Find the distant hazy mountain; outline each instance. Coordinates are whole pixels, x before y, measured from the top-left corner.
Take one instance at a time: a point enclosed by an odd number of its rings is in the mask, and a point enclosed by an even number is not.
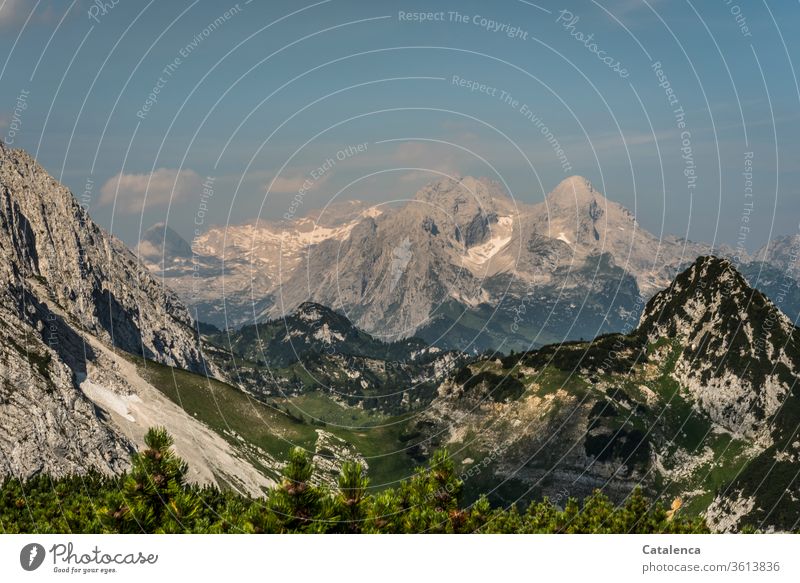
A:
[[[796,234],[791,236],[783,236],[775,239],[755,253],[754,259],[758,261],[762,261],[781,269],[787,274],[796,279],[800,279],[800,235]]]
[[[165,224],[154,225],[142,235],[137,252],[147,266],[167,285],[176,291],[192,310],[197,319],[224,329],[250,323],[275,302],[280,303],[280,297],[274,293],[282,282],[298,268],[307,249],[329,239],[344,240],[359,220],[378,212],[356,201],[349,201],[312,212],[307,216],[285,223],[259,220],[247,224],[212,227],[189,243]]]
[[[147,230],[143,235],[137,248],[137,253],[148,265],[158,269],[168,268],[170,264],[192,259],[192,250],[190,244],[183,239],[180,235],[164,223],[158,223]]]
[[[794,323],[800,323],[800,280],[793,277],[785,270],[767,263],[754,261],[740,266],[740,270],[750,285],[761,291],[775,303],[778,308],[788,316]]]
[[[388,341],[414,335],[443,347],[477,351],[488,349],[520,350],[564,339],[591,338],[596,334],[633,328],[646,298],[668,284],[681,267],[710,250],[709,246],[671,237],[660,239],[642,229],[630,211],[606,198],[585,179],[577,176],[562,181],[540,204],[530,205],[513,200],[497,182],[469,177],[437,181],[420,190],[410,202],[398,207],[382,207],[380,212],[356,202],[340,204],[325,211],[285,224],[263,222],[213,229],[194,242],[195,258],[185,259],[185,248],[160,226],[143,238],[139,253],[198,313],[199,318],[221,327],[280,317],[308,300],[345,312],[357,326]]]

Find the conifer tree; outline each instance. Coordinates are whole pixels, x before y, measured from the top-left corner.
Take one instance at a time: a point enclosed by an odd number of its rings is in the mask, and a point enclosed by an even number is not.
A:
[[[122,500],[107,515],[107,525],[115,532],[181,532],[183,522],[193,518],[198,509],[197,498],[190,489],[185,488],[185,478],[188,468],[186,462],[176,455],[172,448],[173,440],[164,427],[149,428],[144,440],[146,448],[132,455],[132,468],[123,481]]]
[[[366,510],[365,506],[366,492],[369,482],[360,463],[353,462],[344,462],[338,481],[339,492],[336,498],[336,513],[340,521],[340,531],[348,533],[357,533],[362,531]]]
[[[419,468],[411,480],[401,485],[399,493],[403,521],[402,530],[406,532],[448,532],[454,528],[458,530],[464,518],[458,506],[463,484],[456,475],[453,461],[445,450],[439,450],[432,455],[428,468]]]
[[[284,469],[283,476],[280,486],[271,493],[269,499],[269,508],[275,515],[282,532],[322,532],[330,525],[326,522],[332,517],[329,498],[322,490],[311,483],[311,479],[313,472],[313,465],[305,450],[299,447],[295,447],[291,450],[287,464]]]

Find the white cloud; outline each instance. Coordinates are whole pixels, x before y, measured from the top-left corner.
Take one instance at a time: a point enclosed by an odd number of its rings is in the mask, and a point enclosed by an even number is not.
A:
[[[12,24],[18,21],[22,14],[22,10],[24,6],[24,0],[0,0],[0,27]]]
[[[126,214],[138,213],[153,207],[163,206],[170,202],[174,203],[186,200],[201,190],[202,179],[195,171],[188,169],[182,170],[161,168],[150,174],[119,174],[111,178],[101,187],[100,206],[111,204],[116,200],[116,207],[119,212]]]
[[[0,29],[13,27],[24,23],[30,17],[30,22],[35,23],[48,23],[59,19],[64,12],[60,12],[66,4],[53,6],[53,2],[44,2],[39,5],[37,11],[31,16],[31,11],[36,4],[28,0],[0,0]]]
[[[308,191],[314,190],[320,187],[327,182],[330,177],[330,170],[315,179],[309,174],[296,173],[285,176],[276,176],[273,181],[269,179],[265,185],[265,189],[272,193],[288,194],[297,192],[304,188]]]

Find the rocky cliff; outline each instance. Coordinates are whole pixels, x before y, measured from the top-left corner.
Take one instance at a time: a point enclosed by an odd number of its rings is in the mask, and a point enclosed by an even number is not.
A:
[[[206,370],[191,317],[175,294],[160,284],[121,242],[98,227],[70,193],[24,151],[10,149],[0,143],[0,372],[0,473],[25,477],[42,472],[57,476],[93,468],[114,473],[127,467],[129,452],[140,443],[148,422],[158,423],[183,436],[177,442],[178,450],[197,459],[196,451],[219,453],[198,467],[200,481],[215,481],[213,468],[244,476],[243,489],[256,493],[265,480],[228,450],[228,446],[174,406],[169,410],[159,392],[137,375],[130,359],[146,359],[193,371]]]
[[[25,152],[0,145],[0,246],[3,256],[0,278],[7,301],[23,302],[26,291],[42,304],[55,303],[71,316],[77,325],[94,335],[128,352],[137,353],[152,359],[191,370],[202,370],[202,365],[190,315],[173,292],[159,284],[123,243],[97,226],[68,190],[54,179]]]

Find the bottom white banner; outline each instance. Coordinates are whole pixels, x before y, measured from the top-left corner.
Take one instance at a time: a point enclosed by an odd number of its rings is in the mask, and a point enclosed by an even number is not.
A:
[[[394,581],[476,581],[520,579],[533,581],[554,578],[614,582],[658,580],[679,576],[688,580],[721,581],[799,581],[798,558],[800,539],[795,535],[364,535],[73,535],[0,535],[0,581],[98,580],[111,581],[185,581],[195,577],[202,581],[256,576],[262,581],[294,580],[299,581],[351,582],[364,578]]]

